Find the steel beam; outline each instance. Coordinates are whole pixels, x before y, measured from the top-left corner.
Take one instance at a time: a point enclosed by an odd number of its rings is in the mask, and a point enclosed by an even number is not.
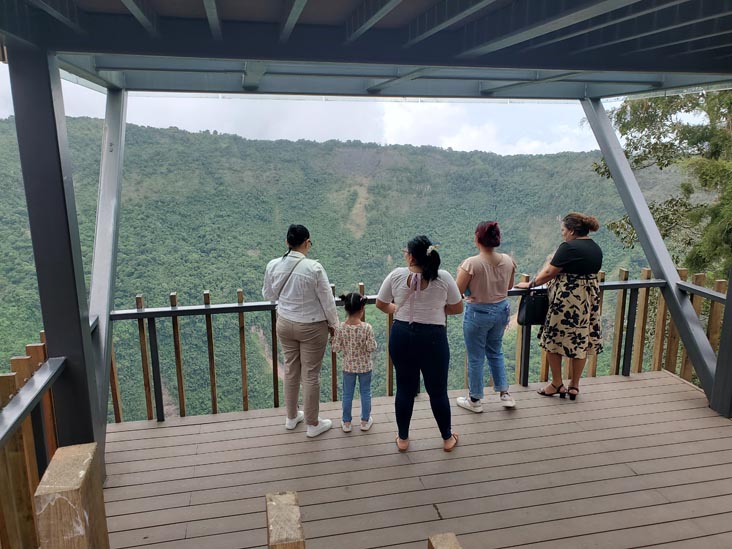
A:
[[[346,39],[344,44],[350,44],[356,40],[382,19],[402,2],[402,0],[364,0],[353,12],[348,18],[346,22]]]
[[[661,291],[706,395],[710,397],[714,382],[716,357],[694,308],[682,289],[677,284],[680,279],[672,259],[667,249],[611,123],[600,100],[596,99],[585,99],[580,101],[590,125],[596,138],[629,217],[655,276],[666,280],[667,284]]]
[[[159,35],[157,27],[157,16],[149,0],[121,0],[124,5],[138,22],[147,32],[152,37],[158,37]]]
[[[496,0],[442,0],[436,4],[409,23],[408,32],[409,39],[403,47],[410,47],[431,36],[463,21],[496,2]]]
[[[281,43],[286,43],[288,40],[299,18],[307,3],[307,0],[289,0],[285,7],[285,12],[280,30],[279,41]]]
[[[675,35],[670,39],[660,40],[651,45],[639,44],[638,48],[624,54],[625,55],[634,55],[640,52],[646,52],[681,45],[689,45],[693,42],[703,40],[707,40],[706,47],[694,51],[707,51],[711,49],[716,49],[730,46],[729,40],[725,38],[715,46],[708,46],[709,39],[726,36],[732,33],[732,23],[728,22],[721,25],[718,21],[714,21],[715,25],[718,29],[705,32],[693,33],[692,36],[685,36],[679,37]]]
[[[36,269],[41,309],[49,357],[67,357],[67,367],[53,389],[59,446],[92,442],[104,443],[106,416],[99,416],[92,342],[72,177],[71,160],[69,155],[60,76],[55,56],[31,47],[16,45],[8,48],[10,78],[19,148]]]
[[[538,10],[536,0],[516,0],[516,1],[482,19],[466,25],[464,33],[467,48],[457,56],[461,58],[474,58],[501,50],[571,26],[604,14],[636,3],[641,0],[605,0],[601,1],[577,0],[567,0],[561,3],[554,0],[544,0]]]
[[[113,307],[116,273],[119,210],[121,198],[122,169],[124,154],[126,119],[127,92],[123,90],[109,90],[107,96],[105,122],[103,131],[96,224],[90,294],[89,315],[98,319],[97,326],[93,339],[97,353],[97,390],[99,397],[99,413],[106,415],[107,410],[112,336],[112,326],[109,315]]]
[[[71,29],[75,32],[81,34],[87,33],[80,21],[78,10],[74,0],[25,0],[32,6],[46,13],[59,22]]]
[[[715,377],[711,400],[711,408],[728,418],[732,416],[732,273],[730,273],[723,318],[722,331],[720,335],[720,346],[717,360]]]
[[[368,94],[378,94],[383,90],[398,84],[416,79],[424,76],[429,69],[425,67],[419,67],[400,76],[396,76],[369,87],[367,89]]]
[[[245,74],[242,78],[242,88],[246,91],[252,92],[258,90],[262,79],[266,73],[267,67],[265,63],[258,61],[248,61],[246,64]]]
[[[542,77],[537,71],[536,79],[530,81],[518,82],[488,89],[481,89],[481,95],[488,96],[490,97],[500,93],[519,88],[535,85],[535,84],[548,83],[562,81],[570,77],[583,74],[582,72],[573,72],[557,74]]]
[[[217,0],[203,0],[206,15],[212,36],[218,41],[223,41],[223,35],[221,26],[221,22]]]

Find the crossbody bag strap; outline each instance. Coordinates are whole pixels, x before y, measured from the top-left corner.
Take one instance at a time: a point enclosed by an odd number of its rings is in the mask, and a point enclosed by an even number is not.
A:
[[[276,294],[278,301],[282,292],[286,286],[289,281],[289,280],[295,269],[305,258],[306,257],[301,257],[295,264],[289,272],[279,290]]]

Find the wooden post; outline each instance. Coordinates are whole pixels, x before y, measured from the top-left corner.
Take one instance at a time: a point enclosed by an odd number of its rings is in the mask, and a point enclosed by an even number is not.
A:
[[[610,370],[609,375],[618,375],[620,370],[621,353],[624,329],[624,324],[626,305],[626,289],[618,290],[616,305],[616,313],[614,325],[614,332],[611,357],[610,362]],[[629,270],[620,267],[618,281],[627,281],[629,276]]]
[[[658,291],[657,311],[655,325],[655,331],[651,367],[653,371],[660,371],[663,367],[663,360],[664,346],[666,338],[666,328],[668,312],[666,304],[660,289]]]
[[[109,541],[103,495],[102,458],[97,451],[97,443],[60,447],[49,465],[35,494],[35,505],[39,541],[41,549],[109,549]]]
[[[517,325],[516,340],[515,369],[514,383],[518,385],[520,382],[521,365],[523,334],[524,327],[520,325]],[[530,282],[530,275],[526,274],[521,274],[519,277],[519,282]]]
[[[692,381],[693,365],[688,357],[685,347],[682,352],[682,356],[680,377],[687,381]],[[703,300],[702,296],[695,294],[691,296],[692,305],[698,317],[700,314]],[[699,286],[704,286],[706,283],[706,273],[695,273],[692,278],[692,283]]]
[[[332,401],[335,402],[338,400],[338,395],[337,386],[338,382],[337,373],[337,353],[331,351],[331,389]],[[335,298],[336,293],[335,284],[330,284],[332,294]]]
[[[571,377],[572,359],[568,357],[564,357],[562,358],[563,370],[563,375],[565,379],[571,379]]]
[[[588,362],[588,371],[587,375],[590,377],[596,377],[597,373],[597,361],[598,357],[596,353],[589,355]],[[604,292],[601,288],[599,297],[600,303],[600,309],[598,314],[601,316],[603,310]],[[598,275],[598,282],[602,284],[605,280],[605,271],[599,271],[597,277]]]
[[[391,313],[387,315],[386,344],[386,352],[387,386],[387,396],[394,396],[393,386],[394,388],[393,375],[393,362],[389,350],[390,334],[394,319]]]
[[[38,469],[32,424],[30,416],[24,419],[20,428],[22,434],[26,465],[28,473],[29,489],[29,493],[33,494],[39,482]],[[11,369],[16,375],[15,379],[16,383],[16,391],[22,387],[34,373],[30,357],[25,356],[23,357],[14,357],[10,359]]]
[[[112,398],[113,410],[115,421],[115,423],[121,423],[123,420],[118,376],[114,346],[112,342],[110,352],[110,390]]]
[[[0,513],[4,527],[0,524],[0,542],[3,548],[7,547],[13,548],[37,547],[37,540],[34,519],[32,494],[29,490],[30,485],[25,457],[22,428],[16,431],[0,450]],[[16,373],[0,374],[0,408],[4,407],[16,391],[17,386]]]
[[[141,355],[143,380],[146,406],[147,417],[148,421],[153,419],[153,414],[149,365],[148,359],[147,340],[146,329],[144,319],[138,319],[138,330]],[[142,294],[136,295],[136,309],[144,309],[144,298]]]
[[[212,315],[206,313],[205,319],[207,338],[207,342],[209,366],[210,388],[212,411],[213,415],[218,413],[216,377],[215,359],[214,350],[214,340],[212,324]],[[203,295],[204,299],[204,305],[209,306],[210,304],[210,291],[206,290]]]
[[[242,394],[242,402],[243,410],[246,411],[249,409],[248,394],[246,347],[245,321],[243,312],[239,312],[238,316],[239,336],[240,352],[241,372]],[[237,303],[241,305],[244,303],[244,298],[243,289],[237,289]]]
[[[716,353],[719,350],[723,311],[724,311],[724,304],[713,301],[710,306],[709,316],[707,330],[707,335],[712,346]],[[714,290],[726,295],[728,283],[727,280],[716,280],[714,284]]]
[[[428,542],[428,549],[461,549],[461,546],[455,534],[453,533],[444,533],[442,534],[436,534],[429,537]]]
[[[640,373],[643,369],[643,364],[645,340],[645,336],[648,313],[648,306],[650,294],[649,288],[641,288],[639,291],[638,310],[636,320],[633,348],[633,355],[631,363],[631,369],[632,373]],[[651,268],[641,268],[640,280],[650,280],[651,276]]]
[[[670,319],[667,343],[667,350],[665,360],[665,369],[675,374],[678,360],[678,352],[680,340],[680,336],[672,318]],[[688,276],[688,269],[682,268],[677,269],[679,276],[682,280],[686,281]]]
[[[540,382],[548,382],[548,374],[549,370],[548,361],[548,355],[542,347],[541,352],[541,357],[539,379]]]
[[[305,549],[305,538],[301,520],[297,492],[266,493],[267,544],[269,549]]]
[[[182,361],[182,351],[180,333],[179,319],[176,315],[172,317],[172,327],[177,383],[179,407],[179,413],[180,417],[186,417],[186,407],[185,388]],[[177,292],[171,292],[169,296],[170,304],[174,308],[178,306],[177,297]]]
[[[44,426],[45,442],[49,460],[58,448],[55,415],[51,391],[46,391],[41,401],[41,408]],[[26,353],[31,359],[32,368],[35,373],[47,359],[47,352],[45,343],[39,343],[35,344],[30,344],[25,347]]]
[[[277,328],[277,314],[276,310],[271,310],[271,336],[272,358],[272,365],[273,399],[274,408],[279,408],[279,389],[278,366],[278,353]]]
[[[358,289],[359,293],[361,296],[365,296],[365,285],[362,281],[358,285]],[[362,321],[366,322],[366,310],[364,306],[362,317]]]

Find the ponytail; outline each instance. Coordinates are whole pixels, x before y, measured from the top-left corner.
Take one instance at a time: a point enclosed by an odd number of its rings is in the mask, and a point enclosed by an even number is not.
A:
[[[339,295],[339,299],[343,301],[345,309],[348,315],[353,315],[361,311],[365,307],[366,301],[366,297],[360,294],[355,292],[351,292],[351,293]]]
[[[406,248],[416,263],[422,270],[422,278],[428,281],[437,279],[441,261],[439,254],[437,251],[437,246],[432,244],[428,237],[424,235],[419,235],[409,241]]]

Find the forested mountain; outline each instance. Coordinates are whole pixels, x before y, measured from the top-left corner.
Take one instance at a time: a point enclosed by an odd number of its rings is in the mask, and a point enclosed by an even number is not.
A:
[[[387,272],[402,262],[400,250],[410,237],[423,232],[439,244],[444,267],[454,273],[461,259],[476,252],[471,238],[477,221],[498,219],[504,234],[502,250],[513,255],[521,272],[535,272],[560,242],[558,217],[574,209],[596,215],[603,224],[622,216],[622,205],[613,184],[592,172],[600,153],[572,153],[504,157],[484,152],[459,152],[431,147],[385,146],[357,142],[255,141],[234,136],[127,125],[115,308],[133,308],[137,292],[144,294],[146,306],[165,306],[170,291],[177,291],[180,305],[201,303],[203,291],[210,289],[213,303],[235,302],[237,288],[243,288],[247,301],[261,300],[262,275],[267,261],[283,253],[286,228],[291,223],[302,223],[310,229],[314,245],[310,256],[321,261],[339,292],[354,290],[361,281],[373,295]],[[0,369],[7,368],[8,357],[21,353],[25,343],[35,341],[41,322],[13,119],[0,120],[0,245],[3,259],[0,268]],[[86,272],[90,271],[102,128],[101,119],[68,119],[78,214]],[[210,411],[206,338],[202,319],[181,319],[188,414]],[[214,319],[220,412],[241,409],[241,395],[237,318],[233,316]],[[114,328],[125,419],[142,419],[144,408],[136,323],[120,322]],[[251,406],[272,406],[268,312],[246,316]],[[645,263],[639,250],[624,250],[609,231],[602,229],[596,238],[605,251],[605,269],[613,279],[619,266],[629,267],[634,277]],[[161,321],[159,329],[163,378],[170,407],[177,403],[170,321]],[[464,353],[459,318],[450,319],[453,388],[462,386]],[[656,199],[678,188],[678,172],[642,173],[642,185]],[[384,315],[369,307],[368,320],[374,324],[378,338],[376,394],[384,394]],[[514,333],[508,333],[505,349],[509,368],[513,368]],[[323,395],[329,395],[330,376],[324,367]]]

